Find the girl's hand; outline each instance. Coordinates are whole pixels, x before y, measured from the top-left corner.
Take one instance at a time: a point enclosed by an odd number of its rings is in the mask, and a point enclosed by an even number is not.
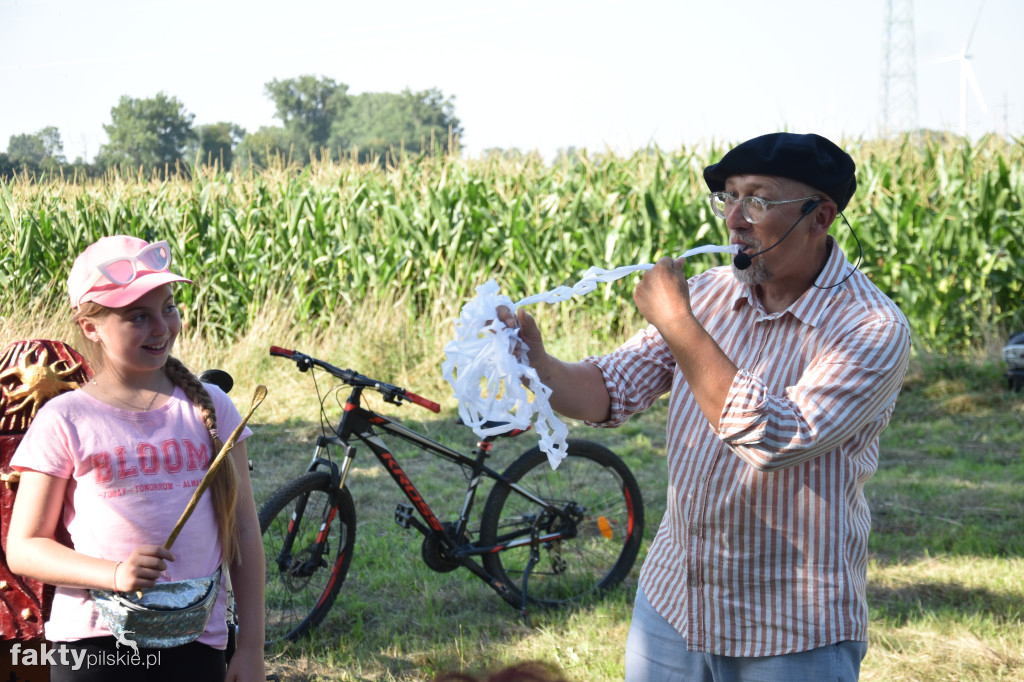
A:
[[[266,676],[263,647],[261,646],[252,650],[236,649],[228,665],[225,682],[250,682],[254,680],[265,680]]]
[[[117,591],[130,591],[152,587],[161,574],[167,569],[167,561],[174,561],[175,557],[170,551],[159,545],[144,545],[136,548],[128,558],[117,565],[114,574],[114,586]]]

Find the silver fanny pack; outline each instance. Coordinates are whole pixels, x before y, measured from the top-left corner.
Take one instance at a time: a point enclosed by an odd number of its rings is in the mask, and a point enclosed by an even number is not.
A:
[[[139,647],[156,648],[167,648],[179,646],[197,639],[205,630],[216,602],[221,580],[222,568],[211,576],[157,584],[153,587],[136,592],[117,592],[95,589],[90,591],[96,606],[109,630],[120,641],[134,641]]]

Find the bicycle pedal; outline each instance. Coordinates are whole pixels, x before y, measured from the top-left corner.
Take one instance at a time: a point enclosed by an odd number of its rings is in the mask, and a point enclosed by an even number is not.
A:
[[[395,523],[406,529],[410,528],[411,523],[413,519],[414,509],[411,505],[401,504],[401,503],[396,506],[395,515]]]

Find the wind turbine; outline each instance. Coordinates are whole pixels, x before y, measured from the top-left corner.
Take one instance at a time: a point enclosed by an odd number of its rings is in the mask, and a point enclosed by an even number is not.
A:
[[[959,132],[961,136],[966,136],[967,130],[967,87],[969,83],[983,114],[987,115],[988,111],[970,61],[974,57],[968,52],[985,3],[982,3],[970,32],[960,52],[938,61],[943,62],[958,61],[960,66],[959,101]]]

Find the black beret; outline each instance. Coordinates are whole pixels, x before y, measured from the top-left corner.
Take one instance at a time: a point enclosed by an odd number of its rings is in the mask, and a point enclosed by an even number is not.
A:
[[[727,177],[749,174],[783,177],[796,180],[825,193],[837,203],[839,211],[843,211],[856,190],[855,163],[848,154],[826,138],[813,134],[772,133],[760,136],[744,142],[727,152],[720,161],[705,168],[703,176],[711,192],[724,191]]]

